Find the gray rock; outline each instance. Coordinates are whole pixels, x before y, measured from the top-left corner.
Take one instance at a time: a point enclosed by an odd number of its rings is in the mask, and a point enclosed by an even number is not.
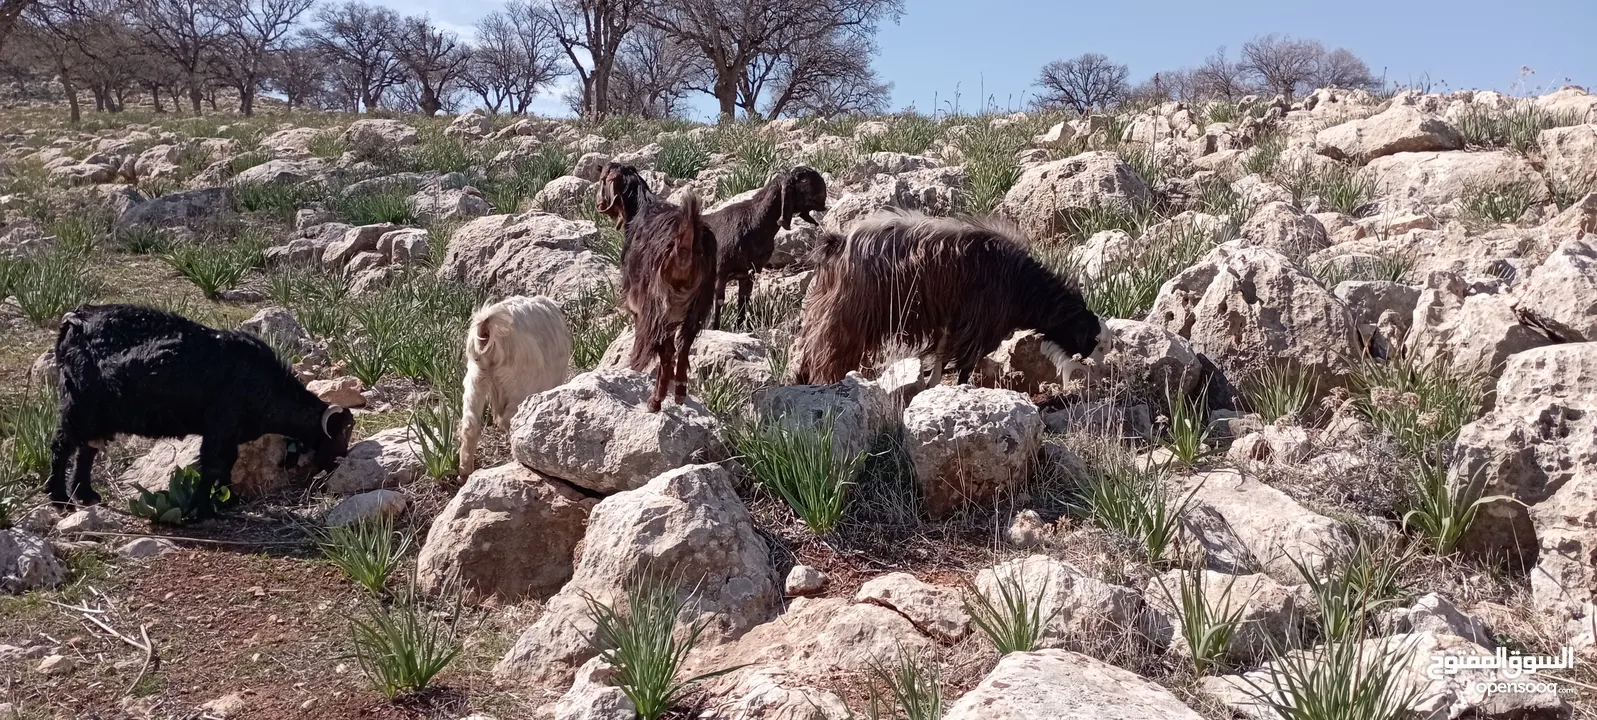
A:
[[[20,529],[14,528],[0,531],[0,593],[17,594],[33,590],[53,588],[64,582],[68,574],[68,568],[53,545],[42,537]]]
[[[823,572],[815,568],[803,565],[795,565],[788,574],[785,583],[785,595],[790,596],[801,596],[814,594],[825,588],[829,581],[828,576]]]
[[[379,489],[350,496],[343,499],[325,514],[324,522],[328,527],[340,526],[383,519],[393,519],[403,513],[409,504],[409,498],[404,494],[393,490]]]
[[[350,446],[348,454],[325,479],[327,490],[335,494],[346,495],[405,485],[420,476],[423,469],[419,444],[411,439],[408,428],[401,427],[383,431]]]
[[[232,191],[226,187],[215,187],[167,194],[130,207],[119,216],[116,222],[117,228],[126,228],[138,225],[161,227],[181,226],[186,227],[200,227],[214,220],[232,209]]]
[[[1131,167],[1111,152],[1093,151],[1065,159],[1041,164],[1026,169],[1005,196],[999,211],[1017,220],[1023,232],[1036,239],[1058,234],[1066,230],[1062,224],[1065,213],[1097,204],[1124,202],[1144,202],[1150,197],[1147,186]]]
[[[1019,490],[1029,479],[1041,446],[1043,423],[1035,405],[1020,393],[1004,390],[940,386],[919,393],[904,411],[904,447],[914,467],[928,514],[944,518],[969,505],[986,506]]]
[[[908,619],[920,631],[944,643],[955,643],[970,633],[970,619],[959,591],[926,583],[907,573],[897,572],[877,577],[864,583],[854,597],[857,603],[870,603],[891,609]]]
[[[1131,672],[1077,653],[1060,650],[1040,650],[1005,655],[981,683],[952,704],[943,720],[1198,720],[1202,717],[1181,703],[1168,690]]]

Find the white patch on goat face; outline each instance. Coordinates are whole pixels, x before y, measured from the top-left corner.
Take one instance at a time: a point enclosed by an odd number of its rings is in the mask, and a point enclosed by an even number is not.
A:
[[[1109,350],[1113,342],[1114,336],[1112,331],[1102,318],[1098,318],[1099,329],[1094,350],[1087,358],[1096,363],[1104,361],[1105,357]]]
[[[1041,351],[1056,367],[1060,374],[1061,383],[1068,385],[1077,373],[1085,371],[1085,366],[1075,358],[1065,352],[1062,347],[1050,341],[1044,340],[1040,346]]]

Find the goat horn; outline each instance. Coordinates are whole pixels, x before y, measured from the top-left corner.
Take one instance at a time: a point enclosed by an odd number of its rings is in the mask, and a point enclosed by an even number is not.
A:
[[[331,438],[332,436],[328,426],[328,421],[335,415],[343,412],[343,407],[336,405],[330,405],[321,417],[321,427],[325,435]]]

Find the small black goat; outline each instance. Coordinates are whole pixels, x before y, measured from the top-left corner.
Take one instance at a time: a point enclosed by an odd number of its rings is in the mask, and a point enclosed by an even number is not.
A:
[[[611,162],[602,168],[598,183],[596,202],[596,211],[611,217],[617,229],[625,229],[627,225],[638,213],[642,206],[659,201],[635,167]]]
[[[270,433],[291,437],[310,450],[317,468],[328,471],[347,451],[355,420],[351,411],[325,402],[305,388],[265,342],[246,332],[212,329],[177,315],[143,307],[126,305],[83,306],[64,316],[55,346],[60,383],[60,420],[52,446],[53,458],[47,489],[56,506],[96,504],[100,499],[90,481],[96,452],[118,434],[165,438],[201,435],[199,496],[207,498],[213,487],[229,485],[238,446]],[[77,455],[69,500],[66,473],[73,452]]]
[[[738,322],[743,323],[755,275],[768,263],[774,251],[777,229],[790,229],[792,216],[796,215],[815,225],[819,224],[810,213],[826,210],[827,191],[824,178],[812,168],[799,166],[774,178],[751,198],[725,207],[704,216],[703,220],[718,240],[717,279],[712,329],[720,330],[725,287],[734,280],[738,285]]]
[[[1033,258],[1026,249],[1028,243],[1011,222],[926,217],[917,213],[881,210],[858,223],[847,237],[828,233],[811,253],[816,269],[803,304],[794,383],[837,383],[890,341],[896,340],[933,356],[932,384],[939,383],[945,364],[952,359],[962,383],[967,383],[979,359],[993,352],[1014,330],[1035,329],[1044,336],[1042,347],[1066,381],[1080,366],[1080,358],[1100,356],[1108,347],[1107,327],[1088,309],[1080,293]]]
[[[626,309],[635,322],[633,347],[628,362],[633,371],[644,372],[653,356],[658,356],[659,366],[656,387],[648,402],[648,412],[658,412],[668,390],[674,384],[677,403],[686,401],[688,354],[712,307],[716,273],[716,239],[702,222],[699,199],[688,191],[681,207],[664,201],[642,202],[635,216],[626,223],[626,240],[622,256],[622,293]],[[625,207],[635,207],[624,194],[621,201]]]

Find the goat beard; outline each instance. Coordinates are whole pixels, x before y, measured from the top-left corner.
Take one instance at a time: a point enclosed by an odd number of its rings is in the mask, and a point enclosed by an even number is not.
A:
[[[1076,374],[1087,374],[1089,366],[1095,365],[1103,360],[1113,336],[1104,322],[1099,318],[1099,330],[1093,352],[1084,358],[1079,354],[1069,354],[1060,345],[1044,339],[1040,345],[1041,352],[1049,359],[1059,372],[1062,385],[1068,386]]]

